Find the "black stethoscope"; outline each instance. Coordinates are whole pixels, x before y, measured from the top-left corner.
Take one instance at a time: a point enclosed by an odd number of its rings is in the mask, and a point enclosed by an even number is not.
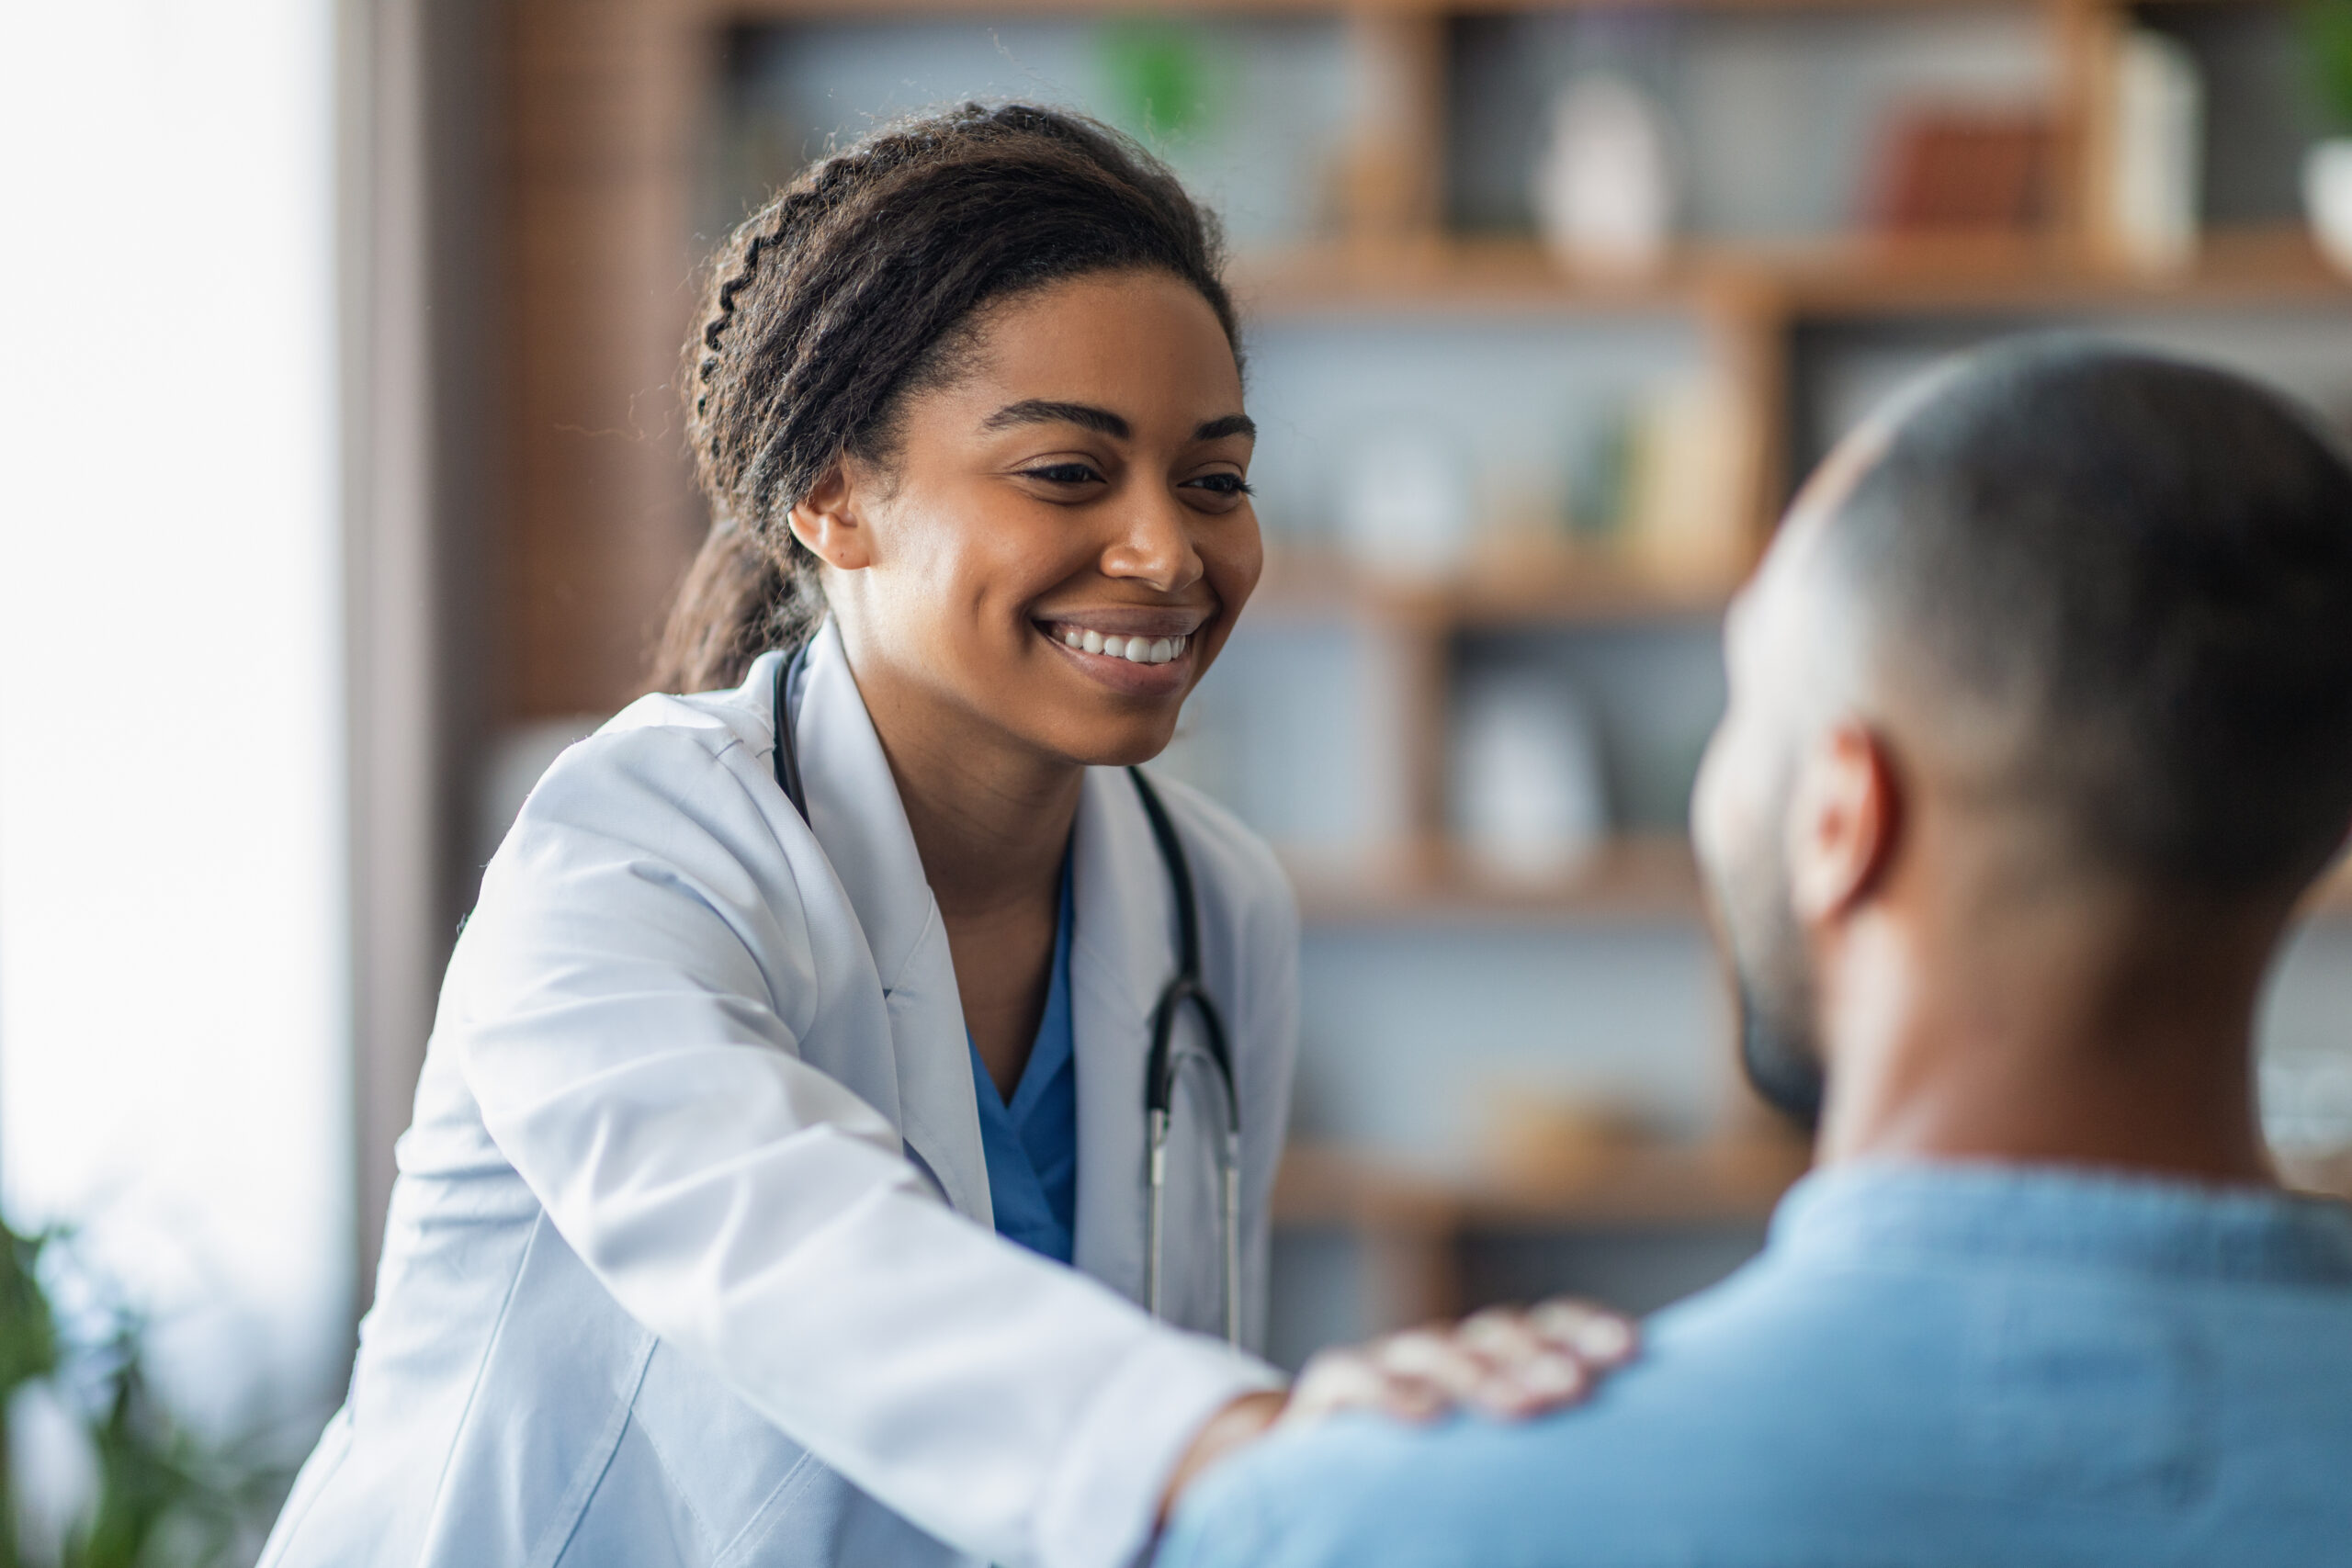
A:
[[[1225,1337],[1238,1350],[1240,1344],[1239,1202],[1240,1122],[1227,1034],[1219,1010],[1204,987],[1201,971],[1198,909],[1188,859],[1163,804],[1139,767],[1126,769],[1142,804],[1174,893],[1179,924],[1179,955],[1177,975],[1163,987],[1151,1016],[1151,1044],[1147,1065],[1148,1190],[1145,1294],[1152,1316],[1164,1317],[1162,1249],[1169,1145],[1176,1088],[1187,1063],[1205,1063],[1224,1111],[1224,1135],[1213,1139],[1212,1155],[1219,1176],[1225,1292]],[[777,663],[773,705],[775,731],[774,771],[778,784],[805,822],[809,818],[797,755],[793,717],[806,671],[806,646],[792,658]],[[1189,1003],[1199,1021],[1206,1047],[1179,1045],[1175,1037],[1178,1016]]]

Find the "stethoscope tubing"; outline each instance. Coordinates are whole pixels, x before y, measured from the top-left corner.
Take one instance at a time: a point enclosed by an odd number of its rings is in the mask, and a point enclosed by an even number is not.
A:
[[[1238,1351],[1242,1319],[1240,1266],[1240,1113],[1225,1019],[1208,994],[1202,978],[1198,907],[1188,858],[1170,818],[1155,789],[1138,766],[1125,770],[1142,804],[1173,893],[1178,917],[1178,970],[1161,992],[1151,1014],[1151,1043],[1146,1070],[1147,1184],[1145,1304],[1154,1318],[1165,1318],[1163,1253],[1169,1144],[1178,1085],[1187,1063],[1206,1063],[1223,1125],[1212,1134],[1211,1154],[1218,1175],[1224,1283],[1224,1333],[1228,1344]],[[774,770],[776,782],[804,822],[809,819],[792,724],[808,658],[806,646],[777,666],[773,703],[775,730]],[[1189,1003],[1205,1044],[1183,1045],[1176,1041],[1178,1018]]]

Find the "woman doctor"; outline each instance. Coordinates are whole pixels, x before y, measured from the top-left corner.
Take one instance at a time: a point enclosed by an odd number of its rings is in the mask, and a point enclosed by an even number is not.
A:
[[[1257,581],[1261,554],[1246,478],[1252,445],[1212,223],[1159,166],[1089,121],[1016,105],[919,120],[822,161],[743,227],[724,254],[687,364],[688,434],[717,527],[683,592],[664,646],[669,684],[705,695],[647,697],[557,761],[494,859],[450,966],[391,1205],[385,1257],[347,1400],[303,1471],[263,1560],[275,1564],[1032,1563],[1089,1568],[1131,1562],[1185,1480],[1283,1412],[1275,1376],[1224,1342],[1262,1334],[1270,1193],[1284,1123],[1296,1021],[1295,914],[1266,849],[1202,796],[1125,768],[1159,752]],[[1621,1324],[1506,1317],[1331,1361],[1294,1404],[1481,1403],[1509,1412],[1558,1401],[1623,1348]],[[1180,1075],[1166,1155],[1157,1322],[1147,1312],[1147,1057],[1191,928],[1200,985],[1222,1016],[1238,1116],[1238,1324],[1228,1324],[1222,1102],[1204,1070]],[[1204,1062],[1208,1026],[1183,1005],[1172,1041]]]

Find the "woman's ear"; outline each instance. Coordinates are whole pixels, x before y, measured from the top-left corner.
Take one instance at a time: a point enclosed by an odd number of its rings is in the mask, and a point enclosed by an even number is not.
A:
[[[873,563],[872,536],[859,507],[861,488],[847,461],[836,460],[804,499],[791,508],[786,520],[792,535],[827,566],[842,572],[862,570]]]

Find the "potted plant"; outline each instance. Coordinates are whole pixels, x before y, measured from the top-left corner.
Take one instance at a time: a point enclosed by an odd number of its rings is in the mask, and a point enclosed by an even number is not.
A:
[[[164,1409],[145,1375],[145,1322],[73,1253],[70,1235],[55,1230],[23,1235],[0,1222],[0,1568],[215,1568],[252,1560],[256,1528],[266,1519],[280,1478],[272,1469],[191,1434]],[[92,1489],[59,1538],[27,1525],[14,1449],[19,1393],[43,1386],[70,1416],[86,1457]],[[51,1283],[62,1280],[72,1309],[53,1306]]]
[[[2341,270],[2352,275],[2352,0],[2304,0],[2301,28],[2314,89],[2331,132],[2307,150],[2301,176],[2307,214],[2318,246]]]

